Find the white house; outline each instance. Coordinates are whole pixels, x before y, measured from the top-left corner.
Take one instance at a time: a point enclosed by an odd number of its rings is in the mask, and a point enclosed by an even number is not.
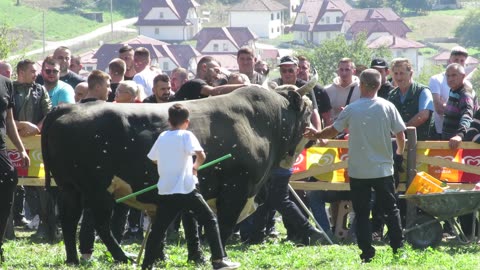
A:
[[[284,12],[285,16],[285,21],[289,20],[291,18],[295,18],[296,14],[297,14],[297,10],[299,7],[301,3],[301,0],[277,0],[278,2],[288,8],[289,9]]]
[[[317,44],[321,44],[323,41],[335,38],[338,35],[342,34],[342,27],[345,14],[353,8],[342,0],[304,0],[299,9],[293,25],[292,24],[291,31],[293,32],[294,38],[298,43],[303,44],[308,42]]]
[[[273,0],[243,0],[243,1],[231,7],[229,10],[230,27],[247,27],[259,37],[273,39],[283,34],[284,20],[284,16],[283,12],[289,8]]]
[[[141,5],[141,10],[136,25],[138,29],[139,35],[142,35],[160,40],[171,41],[182,41],[191,39],[201,28],[201,21],[197,13],[199,5],[195,0],[142,0]]]
[[[367,45],[372,49],[378,48],[384,46],[388,47],[392,53],[392,57],[396,58],[400,57],[409,59],[413,66],[415,72],[417,73],[422,70],[424,64],[424,60],[422,56],[418,53],[418,49],[426,47],[424,44],[404,38],[394,36],[390,35],[386,35],[377,38]]]
[[[192,39],[197,40],[196,49],[203,54],[232,54],[236,55],[238,50],[242,47],[248,47],[256,51],[255,41],[259,38],[249,28],[243,27],[213,27],[211,28],[204,28]]]

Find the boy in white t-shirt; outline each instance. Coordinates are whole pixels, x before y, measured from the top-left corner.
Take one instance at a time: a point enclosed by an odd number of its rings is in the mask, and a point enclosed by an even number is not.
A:
[[[158,166],[159,180],[157,185],[158,189],[157,212],[146,246],[145,257],[141,269],[151,269],[156,259],[165,260],[164,249],[166,232],[169,225],[182,210],[188,210],[193,212],[200,224],[204,225],[207,238],[210,247],[213,269],[237,269],[241,264],[231,262],[226,259],[226,254],[220,239],[218,224],[216,217],[202,196],[196,188],[198,167],[205,161],[206,156],[198,140],[193,133],[187,130],[189,123],[189,111],[181,104],[175,104],[169,108],[169,122],[171,129],[160,134],[147,156]],[[192,158],[193,155],[197,156],[194,163]]]

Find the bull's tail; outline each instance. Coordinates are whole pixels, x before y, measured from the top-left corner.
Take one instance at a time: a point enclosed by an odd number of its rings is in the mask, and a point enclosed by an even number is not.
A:
[[[51,186],[51,174],[49,165],[50,159],[48,147],[48,131],[50,127],[55,121],[58,118],[59,114],[54,112],[58,111],[55,107],[50,113],[48,113],[44,120],[41,131],[41,145],[43,161],[45,174],[45,186],[47,190],[49,190]]]

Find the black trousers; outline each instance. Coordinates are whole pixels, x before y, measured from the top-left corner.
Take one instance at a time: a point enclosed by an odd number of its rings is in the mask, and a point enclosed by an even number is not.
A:
[[[0,251],[3,244],[3,240],[6,229],[9,216],[11,212],[13,202],[14,194],[18,180],[17,173],[9,159],[6,150],[0,150]]]
[[[275,209],[282,215],[282,219],[288,220],[290,229],[300,234],[305,237],[310,235],[314,229],[305,216],[297,206],[297,205],[290,200],[289,190],[288,186],[290,177],[292,175],[284,174],[276,174],[273,172],[267,184],[267,196],[264,204],[262,205],[255,211],[253,219],[253,233],[258,235],[252,235],[252,239],[258,239],[264,237],[263,233],[267,222],[268,212],[271,209]]]
[[[196,189],[188,194],[159,195],[157,202],[157,210],[155,219],[153,223],[151,232],[146,244],[145,257],[142,266],[146,267],[152,265],[156,260],[162,256],[164,249],[166,232],[169,226],[176,217],[183,211],[191,211],[195,216],[199,223],[205,227],[205,231],[212,255],[212,260],[222,259],[226,254],[220,238],[218,223],[214,214],[200,193]]]
[[[372,258],[375,254],[375,250],[372,244],[372,232],[370,220],[370,203],[373,189],[376,195],[376,199],[383,207],[384,212],[386,216],[386,223],[389,231],[390,245],[393,249],[397,249],[403,246],[403,239],[400,215],[395,194],[395,186],[393,176],[370,179],[359,179],[350,177],[350,184],[352,203],[355,214],[357,239],[358,245],[362,252],[361,259]]]

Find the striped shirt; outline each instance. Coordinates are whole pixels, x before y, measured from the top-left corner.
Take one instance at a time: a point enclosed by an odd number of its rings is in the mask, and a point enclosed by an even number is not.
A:
[[[457,90],[450,90],[449,96],[444,113],[444,119],[442,131],[442,139],[447,140],[457,135],[463,138],[472,121],[473,117],[474,105],[474,101],[471,94],[463,87]]]

